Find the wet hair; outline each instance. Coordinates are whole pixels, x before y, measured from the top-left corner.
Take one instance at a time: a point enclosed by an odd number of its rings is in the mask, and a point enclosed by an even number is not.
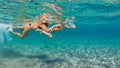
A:
[[[50,24],[47,22],[43,24],[47,25],[45,26],[48,26]]]

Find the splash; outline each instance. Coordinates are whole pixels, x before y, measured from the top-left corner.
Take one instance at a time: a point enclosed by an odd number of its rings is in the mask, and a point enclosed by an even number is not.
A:
[[[5,41],[11,41],[12,39],[12,38],[9,31],[10,31],[12,27],[11,24],[6,24],[0,23],[0,43],[4,42]]]
[[[67,25],[69,25],[73,27],[73,28],[77,28],[76,27],[74,23],[75,17],[70,17]]]

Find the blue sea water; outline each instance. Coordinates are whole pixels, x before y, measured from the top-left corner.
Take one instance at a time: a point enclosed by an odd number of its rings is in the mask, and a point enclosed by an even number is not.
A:
[[[120,68],[120,1],[118,0],[73,0],[43,0],[0,0],[0,68]],[[41,5],[46,2],[58,4],[59,6],[63,8],[63,11],[61,11],[63,14],[62,19],[73,16],[75,17],[74,23],[77,27],[74,29],[64,29],[61,31],[57,33],[52,33],[53,37],[51,39],[44,35],[39,33],[40,32],[30,31],[30,32],[26,37],[22,39],[10,33],[9,32],[7,27],[11,25],[15,25],[22,24],[23,20],[22,20],[25,16],[25,18],[34,19],[41,14],[48,12],[56,15],[53,10],[52,10],[48,8],[44,8],[47,10],[42,10],[44,7]]]

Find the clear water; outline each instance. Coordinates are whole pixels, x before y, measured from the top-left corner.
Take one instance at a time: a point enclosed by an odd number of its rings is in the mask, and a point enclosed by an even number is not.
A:
[[[59,0],[53,1],[55,0],[47,0],[43,1],[37,0],[0,0],[0,68],[120,68],[120,1],[118,0],[76,0],[72,1],[64,0],[63,1]],[[56,3],[64,9],[65,10],[61,12],[65,15],[61,18],[72,17],[70,16],[75,16],[75,20],[74,22],[77,28],[75,29],[65,29],[62,31],[58,33],[53,33],[53,38],[51,39],[45,36],[40,34],[37,32],[32,31],[23,39],[21,39],[17,37],[10,33],[6,30],[8,25],[15,24],[13,25],[21,24],[22,22],[23,17],[33,19],[37,16],[41,14],[47,12],[52,13],[54,12],[50,9],[44,10],[46,11],[40,10],[43,8],[42,5],[45,2],[52,3]]]

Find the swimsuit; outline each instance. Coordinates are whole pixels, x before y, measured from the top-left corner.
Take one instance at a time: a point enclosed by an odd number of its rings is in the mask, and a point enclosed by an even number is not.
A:
[[[38,28],[38,29],[42,29],[39,25]]]
[[[47,27],[49,24],[48,23],[44,23],[45,26]],[[38,29],[42,29],[42,27],[40,26],[38,26]]]
[[[30,28],[32,24],[30,22],[29,24]]]
[[[47,23],[44,23],[46,27],[50,24]]]

